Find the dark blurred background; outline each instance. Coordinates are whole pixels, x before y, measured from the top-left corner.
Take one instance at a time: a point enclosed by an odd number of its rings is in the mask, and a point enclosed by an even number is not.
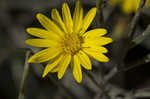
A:
[[[61,5],[64,1],[68,2],[71,7],[72,11],[73,11],[75,0],[0,0],[0,99],[17,99],[18,95],[24,67],[26,49],[28,46],[23,42],[30,36],[25,32],[26,27],[33,26],[38,26],[39,24],[35,18],[36,13],[40,12],[50,16],[50,8],[58,8],[61,13]],[[70,98],[77,99],[96,99],[97,95],[98,89],[84,74],[83,76],[83,80],[82,84],[77,84],[74,80],[70,70],[67,70],[63,80],[57,80],[56,74],[49,74],[55,79],[50,79],[47,77],[43,79],[41,78],[43,67],[39,64],[31,64],[29,72],[26,82],[25,80],[25,99],[72,99]],[[148,36],[141,44],[136,46],[130,50],[128,52],[125,59],[126,64],[131,64],[138,65],[134,68],[124,72],[124,76],[119,77],[120,73],[114,78],[112,78],[111,83],[116,86],[125,90],[133,91],[138,89],[143,90],[148,90],[150,93],[150,66],[149,59],[147,62],[141,63],[140,62],[144,57],[150,53],[150,40]],[[128,15],[124,14],[119,10],[119,6],[112,6],[108,3],[106,3],[104,9],[105,27],[109,30],[110,34],[107,36],[118,35],[114,33],[120,31],[118,32],[126,31],[128,25],[132,18],[134,14]],[[98,73],[97,69],[99,65],[103,65],[105,68],[105,74],[107,74],[116,63],[113,60],[117,59],[113,54],[115,44],[111,45],[111,44],[107,46],[110,51],[108,55],[112,60],[108,63],[102,64],[96,63],[98,62],[93,61],[94,67],[92,71],[95,73],[95,78]],[[146,28],[149,23],[150,25],[150,8],[145,9],[141,16],[137,26],[136,32],[136,36],[140,35]],[[84,8],[85,12],[96,5],[95,0],[81,0]],[[116,92],[117,94],[114,95],[114,99],[125,99],[123,98],[115,98],[123,96]],[[94,22],[90,28],[94,28],[96,24],[97,16]],[[114,30],[120,25],[124,27],[119,27],[123,30]],[[118,52],[114,54],[120,57],[121,56]],[[138,98],[141,99],[150,99],[150,98]],[[35,48],[32,49],[36,50]]]

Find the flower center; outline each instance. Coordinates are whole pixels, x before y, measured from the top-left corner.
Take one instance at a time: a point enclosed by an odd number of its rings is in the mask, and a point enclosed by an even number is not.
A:
[[[60,43],[61,47],[65,53],[73,55],[74,54],[80,50],[81,44],[81,38],[78,38],[80,37],[76,34],[66,34],[62,39]]]

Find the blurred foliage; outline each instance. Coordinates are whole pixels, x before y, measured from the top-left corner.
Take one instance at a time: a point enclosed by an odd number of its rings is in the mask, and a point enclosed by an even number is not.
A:
[[[131,43],[131,47],[129,47],[127,51],[128,40],[128,33],[131,21],[135,13],[130,14],[126,14],[122,13],[118,5],[112,6],[105,0],[104,1],[103,9],[104,23],[104,27],[108,29],[109,33],[108,36],[111,36],[114,40],[113,44],[106,46],[109,50],[108,56],[110,57],[110,62],[106,63],[99,63],[93,60],[93,70],[88,72],[83,70],[83,80],[81,84],[76,83],[74,79],[70,69],[67,70],[63,79],[58,81],[56,74],[49,74],[49,76],[43,79],[41,77],[43,69],[44,69],[42,64],[31,64],[29,67],[29,71],[24,87],[24,99],[106,99],[109,97],[103,97],[109,95],[113,99],[150,99],[150,65],[150,53],[150,38],[149,34],[150,32],[147,27],[150,23],[150,8],[144,8],[139,19],[136,24],[135,34]],[[0,83],[0,99],[17,99],[19,94],[20,86],[23,75],[25,58],[26,51],[28,46],[24,44],[24,40],[28,38],[25,28],[31,26],[39,26],[39,24],[35,18],[35,14],[38,12],[47,13],[45,14],[50,15],[50,8],[58,8],[61,13],[61,5],[64,0],[0,0],[0,57],[0,76],[1,80]],[[85,11],[88,11],[90,7],[96,6],[96,0],[81,0]],[[95,19],[90,28],[93,28],[99,25],[99,15],[98,13]],[[75,0],[65,0],[71,6],[72,12],[74,8]],[[32,48],[33,52],[39,51],[38,49]]]

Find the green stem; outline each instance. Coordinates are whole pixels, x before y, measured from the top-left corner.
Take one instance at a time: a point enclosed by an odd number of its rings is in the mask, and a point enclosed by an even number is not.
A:
[[[29,70],[29,65],[27,61],[29,56],[31,52],[30,50],[26,52],[26,55],[24,69],[23,76],[21,82],[21,86],[20,87],[18,99],[24,99],[24,89],[25,81],[27,77]]]

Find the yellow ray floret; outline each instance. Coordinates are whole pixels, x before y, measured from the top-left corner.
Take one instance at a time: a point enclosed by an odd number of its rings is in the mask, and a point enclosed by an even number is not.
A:
[[[67,29],[69,33],[72,33],[73,31],[73,24],[71,15],[70,10],[67,3],[63,3],[62,8],[62,12],[63,20]]]
[[[62,55],[57,58],[53,59],[47,64],[43,73],[42,77],[44,77],[50,72],[58,65],[59,65],[60,61],[63,60],[63,55]]]
[[[90,59],[89,59],[88,55],[86,55],[81,49],[76,55],[80,63],[85,69],[90,70],[92,69],[92,67]]]
[[[72,62],[73,61],[72,71],[73,69],[73,74],[75,78],[77,81],[78,82],[80,83],[82,80],[82,73],[79,59],[76,54],[75,56],[74,54],[73,58]]]
[[[53,21],[55,21],[55,22],[59,27],[60,25],[60,27],[63,31],[63,32],[67,33],[67,31],[64,23],[63,20],[62,20],[60,15],[58,11],[56,10],[58,9],[52,9],[51,14],[51,19],[52,17]]]
[[[79,32],[82,27],[83,20],[82,22],[83,16],[83,9],[79,1],[77,1],[76,4],[75,10],[73,16],[73,29],[74,33],[79,33]]]
[[[48,62],[44,70],[42,77],[44,77],[50,72],[57,72],[57,75],[60,80],[64,75],[69,65],[71,66],[72,72],[75,79],[79,84],[82,80],[82,67],[88,70],[92,70],[92,65],[90,59],[91,58],[93,58],[98,61],[103,62],[108,62],[109,58],[103,54],[108,52],[108,50],[103,46],[112,42],[112,39],[108,37],[103,37],[107,32],[107,30],[103,28],[99,28],[88,31],[87,30],[90,25],[92,22],[96,14],[97,9],[96,8],[92,8],[84,17],[83,14],[83,9],[79,1],[77,1],[73,15],[72,19],[71,14],[69,7],[67,3],[63,3],[62,8],[62,19],[57,9],[52,9],[51,14],[51,19],[44,15],[40,13],[36,15],[37,18],[40,23],[45,29],[38,28],[32,27],[26,29],[26,30],[29,34],[38,38],[33,39],[29,39],[24,42],[27,44],[36,47],[41,47],[46,48],[38,52],[29,58],[28,62],[31,63],[37,63]]]
[[[96,14],[97,8],[92,8],[86,15],[83,20],[81,32],[80,30],[80,34],[86,33],[85,32],[89,26],[92,22]]]

